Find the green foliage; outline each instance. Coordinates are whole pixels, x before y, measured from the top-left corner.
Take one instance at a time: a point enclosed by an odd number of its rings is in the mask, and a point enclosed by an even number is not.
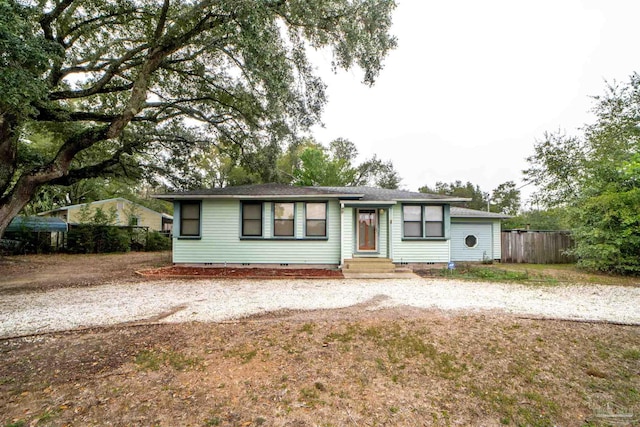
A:
[[[528,280],[529,276],[528,272],[516,271],[485,267],[477,267],[469,265],[461,265],[453,270],[442,270],[441,274],[444,276],[450,276],[467,279],[489,281],[493,282],[495,281],[522,282]]]
[[[72,253],[96,253],[127,252],[130,250],[131,242],[131,236],[127,230],[117,227],[107,225],[89,224],[80,224],[69,229],[67,236],[67,250]]]
[[[568,211],[562,208],[551,208],[542,210],[531,210],[525,211],[511,218],[507,219],[502,222],[502,230],[523,229],[546,231],[569,230]]]
[[[139,369],[146,370],[157,371],[163,366],[169,366],[176,370],[181,371],[200,369],[202,366],[202,360],[197,357],[188,357],[179,352],[168,350],[153,349],[149,350],[142,350],[136,355],[135,362]]]
[[[156,231],[149,231],[147,235],[146,240],[145,251],[162,251],[171,249],[172,245],[172,240],[168,237],[163,235]]]
[[[463,183],[459,180],[449,183],[437,182],[434,188],[425,185],[418,190],[423,193],[438,194],[471,199],[467,202],[456,203],[456,205],[466,208],[478,210],[487,210],[488,205],[491,212],[502,213],[508,215],[516,215],[520,208],[520,192],[513,181],[508,181],[499,185],[491,194],[483,191],[480,187],[469,182]]]
[[[640,275],[640,180],[640,119],[637,113],[640,106],[640,76],[634,73],[625,85],[609,85],[605,94],[596,98],[594,110],[596,117],[595,123],[585,125],[582,136],[568,136],[561,134],[545,134],[544,140],[536,144],[534,155],[528,158],[531,167],[524,172],[528,181],[538,185],[537,201],[549,206],[558,206],[566,209],[576,244],[574,253],[578,258],[578,265],[590,269],[606,272],[635,275]]]
[[[391,161],[383,161],[374,156],[357,165],[354,163],[359,152],[354,144],[348,140],[340,138],[331,142],[328,149],[323,146],[312,141],[308,141],[305,145],[297,147],[298,156],[295,151],[288,153],[281,164],[290,166],[294,184],[302,186],[356,186],[373,185],[383,188],[397,189],[401,180]]]
[[[459,204],[461,207],[479,210],[486,210],[487,206],[487,200],[488,194],[482,191],[478,185],[474,185],[470,182],[463,183],[459,180],[451,183],[437,182],[434,188],[425,185],[419,189],[419,192],[425,193],[436,194],[467,198],[471,198],[472,200],[468,202],[464,202]]]
[[[32,103],[46,99],[47,93],[47,84],[41,77],[49,65],[49,61],[56,60],[57,48],[55,44],[41,37],[33,23],[37,16],[37,11],[15,1],[7,0],[0,0],[0,94],[0,116],[8,112],[20,115],[24,115],[35,112]]]
[[[572,210],[573,236],[577,243],[574,253],[578,258],[578,265],[589,269],[620,274],[627,274],[640,275],[640,186],[626,191],[609,190],[599,195],[587,198]]]
[[[319,122],[326,100],[325,85],[315,73],[306,51],[316,49],[331,52],[334,69],[361,68],[364,84],[372,85],[382,68],[382,60],[396,45],[396,39],[389,34],[394,0],[271,1],[233,0],[190,2],[75,0],[53,2],[0,0],[0,136],[0,232],[43,186],[69,186],[90,178],[112,179],[122,177],[181,188],[193,187],[198,181],[192,164],[200,153],[209,153],[214,145],[233,162],[219,163],[223,177],[229,180],[281,181],[276,165],[283,146]]]
[[[520,193],[513,181],[508,181],[501,184],[492,191],[490,202],[490,208],[492,212],[497,212],[509,215],[517,215],[520,208]]]

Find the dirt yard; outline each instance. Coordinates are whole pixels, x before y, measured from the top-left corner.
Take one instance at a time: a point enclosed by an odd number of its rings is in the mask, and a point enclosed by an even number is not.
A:
[[[110,282],[128,282],[141,280],[134,271],[171,265],[171,252],[132,252],[125,254],[108,254],[68,255],[64,254],[17,256],[0,257],[0,294],[4,292],[18,292],[24,290],[46,290],[63,287],[78,286],[95,286]]]
[[[278,312],[231,322],[209,323],[126,325],[72,332],[47,334],[0,341],[0,426],[158,425],[163,426],[379,426],[454,425],[603,426],[617,420],[619,425],[636,425],[640,417],[640,327],[609,324],[527,319],[493,313],[428,310],[403,307],[371,312],[365,304],[344,309],[303,312]],[[67,286],[93,286],[108,282],[132,282],[140,279],[133,274],[136,269],[161,267],[169,262],[168,254],[129,254],[119,255],[60,257],[23,257],[0,260],[0,289],[9,292],[31,292]]]

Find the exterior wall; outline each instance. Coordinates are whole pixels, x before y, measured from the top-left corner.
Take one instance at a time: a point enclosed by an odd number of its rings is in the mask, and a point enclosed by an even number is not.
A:
[[[445,206],[444,226],[445,226],[445,239],[423,240],[403,240],[403,228],[402,205],[398,204],[392,208],[391,217],[392,221],[391,228],[391,233],[392,259],[394,263],[439,263],[448,262],[450,258],[450,242],[449,238],[450,228],[449,207]]]
[[[345,259],[353,258],[355,250],[355,210],[351,207],[344,207],[342,212],[341,257],[341,265]]]
[[[125,200],[112,200],[103,203],[93,203],[89,205],[89,212],[93,215],[98,208],[102,209],[105,214],[109,215],[112,209],[116,210],[116,220],[114,225],[129,225],[129,218],[132,214],[139,218],[137,226],[146,226],[153,230],[162,231],[162,214]],[[81,223],[81,218],[82,206],[75,206],[68,209],[67,222],[72,223]]]
[[[378,216],[379,226],[378,230],[379,232],[378,245],[378,257],[388,257],[388,211],[385,209],[378,209]]]
[[[488,246],[487,255],[490,259],[497,260],[501,259],[501,221],[497,219],[467,218],[452,218],[452,228],[458,229],[465,226],[467,224],[484,224],[491,227],[486,232],[490,234],[488,237],[491,241],[490,245]],[[453,254],[452,259],[456,257]]]
[[[201,236],[197,238],[179,238],[180,216],[179,202],[174,208],[174,226],[173,257],[174,263],[249,264],[321,264],[336,265],[340,263],[341,233],[340,207],[337,201],[328,201],[327,206],[327,239],[304,239],[304,203],[300,202],[296,203],[294,228],[296,232],[294,238],[272,238],[272,202],[263,202],[263,238],[241,238],[241,220],[240,201],[236,199],[202,200],[201,213]]]

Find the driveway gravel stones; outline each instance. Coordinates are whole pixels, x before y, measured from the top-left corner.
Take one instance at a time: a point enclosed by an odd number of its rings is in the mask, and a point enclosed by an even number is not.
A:
[[[219,322],[282,310],[328,310],[355,306],[359,310],[376,310],[405,306],[423,309],[440,309],[457,314],[487,310],[532,317],[608,322],[640,325],[640,287],[588,285],[536,286],[513,284],[478,283],[449,280],[417,278],[410,280],[359,280],[337,279],[285,280],[212,280],[142,281],[138,283],[107,284],[93,287],[62,288],[41,292],[29,292],[5,295],[0,300],[0,338],[112,325],[133,322]]]

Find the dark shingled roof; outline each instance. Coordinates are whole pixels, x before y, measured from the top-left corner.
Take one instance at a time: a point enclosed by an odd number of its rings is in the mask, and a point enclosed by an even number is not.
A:
[[[412,200],[419,201],[441,201],[445,202],[466,201],[470,199],[456,197],[398,190],[394,190],[363,186],[357,187],[304,187],[270,183],[272,184],[264,184],[233,186],[171,193],[155,196],[162,199],[182,199],[190,197],[196,198],[221,197],[266,197],[270,198],[285,197],[315,197],[331,197],[343,199],[351,199],[363,201],[408,201]]]
[[[424,193],[393,189],[386,189],[374,187],[360,186],[354,187],[317,187],[328,189],[332,191],[338,191],[348,193],[361,194],[365,195],[358,200],[367,201],[380,201],[403,200],[416,200],[451,201],[465,201],[470,199],[450,196]]]

